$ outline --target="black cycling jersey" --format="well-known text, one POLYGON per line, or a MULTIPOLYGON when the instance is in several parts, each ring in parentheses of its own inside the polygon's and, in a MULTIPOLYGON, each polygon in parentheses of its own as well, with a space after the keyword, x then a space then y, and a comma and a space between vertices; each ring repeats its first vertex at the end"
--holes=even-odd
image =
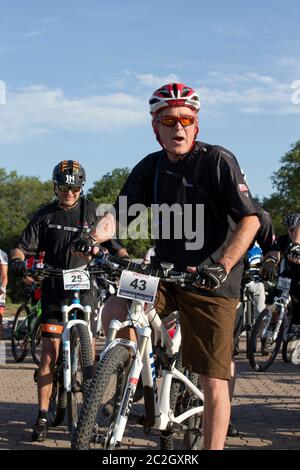
MULTIPOLYGON (((97 207, 95 203, 82 197, 74 207, 67 210, 63 210, 56 201, 44 207, 39 210, 25 229, 16 247, 22 250, 26 256, 31 256, 44 251, 46 255, 44 259, 45 263, 58 268, 67 269, 75 268, 85 264, 85 260, 77 253, 72 250, 72 242, 81 236, 82 233, 87 233, 96 226, 98 219, 96 212, 97 207)), ((45 279, 43 283, 43 293, 49 289, 58 288, 63 292, 62 279, 45 279)), ((121 246, 116 240, 111 240, 102 244, 109 250, 111 254, 115 254, 121 246)))
MULTIPOLYGON (((156 241, 155 252, 160 260, 175 263, 175 269, 185 270, 187 265, 194 266, 204 263, 209 264, 217 261, 223 250, 236 225, 243 217, 257 213, 257 209, 243 177, 234 155, 222 147, 209 145, 201 142, 196 142, 194 148, 184 159, 174 163, 170 163, 164 150, 149 155, 135 166, 121 191, 119 196, 127 196, 127 208, 137 203, 147 206, 154 204, 166 204, 171 205, 178 203, 183 214, 182 221, 185 221, 185 210, 192 210, 192 221, 189 228, 190 232, 204 230, 204 242, 202 248, 195 250, 186 248, 186 242, 194 242, 186 236, 186 225, 182 225, 182 235, 180 239, 176 239, 173 219, 171 217, 171 227, 169 239, 162 239, 162 233, 165 221, 158 219, 159 236, 156 241), (201 219, 201 227, 197 226, 196 205, 203 204, 204 214, 204 223, 201 219)), ((201 291, 202 294, 227 297, 239 297, 240 282, 243 266, 242 259, 233 269, 229 275, 226 282, 213 292, 201 291)), ((127 224, 136 217, 129 216, 119 197, 115 204, 117 219, 121 224, 127 219, 127 224)))
MULTIPOLYGON (((67 210, 63 210, 56 201, 40 209, 33 218, 24 231, 16 247, 22 250, 26 256, 33 256, 40 252, 45 252, 45 263, 57 267, 64 269, 68 269, 78 267, 84 264, 84 259, 71 249, 72 242, 81 236, 81 233, 87 233, 96 226, 98 219, 96 212, 97 207, 94 202, 81 198, 75 206, 67 210), (86 204, 84 220, 82 220, 83 204, 86 204)), ((115 240, 111 240, 102 244, 113 254, 121 247, 120 243, 115 240)))
POLYGON ((287 268, 292 272, 292 276, 293 280, 300 282, 300 265, 298 265, 294 263, 289 262, 287 258, 288 256, 288 248, 290 244, 292 241, 287 233, 283 235, 278 237, 271 248, 275 251, 280 251, 283 257, 283 264, 281 267, 281 271, 282 271, 287 268))
POLYGON ((288 268, 290 270, 292 282, 291 283, 290 292, 292 304, 292 323, 300 325, 300 265, 293 263, 289 262, 287 258, 288 254, 288 248, 292 240, 290 238, 288 233, 277 238, 272 248, 276 251, 280 251, 283 258, 281 264, 280 268, 280 272, 284 272, 284 270, 288 268))

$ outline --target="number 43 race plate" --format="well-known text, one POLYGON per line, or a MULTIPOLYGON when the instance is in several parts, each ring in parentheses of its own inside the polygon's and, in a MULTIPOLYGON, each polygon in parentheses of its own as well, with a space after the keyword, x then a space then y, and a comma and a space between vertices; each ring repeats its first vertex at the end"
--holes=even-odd
POLYGON ((141 300, 149 303, 153 303, 156 295, 159 279, 159 278, 152 276, 142 274, 129 271, 123 271, 121 277, 117 295, 124 298, 141 300))

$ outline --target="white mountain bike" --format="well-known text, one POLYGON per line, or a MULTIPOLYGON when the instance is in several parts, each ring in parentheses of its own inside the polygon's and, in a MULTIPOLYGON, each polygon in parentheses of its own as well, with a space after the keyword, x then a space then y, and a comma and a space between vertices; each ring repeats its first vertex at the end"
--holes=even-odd
POLYGON ((292 279, 288 276, 292 274, 286 270, 278 277, 276 286, 277 294, 274 298, 273 304, 264 309, 257 318, 251 333, 249 351, 249 361, 252 368, 256 371, 266 371, 274 361, 282 344, 282 354, 285 362, 290 362, 295 348, 297 339, 294 334, 290 334, 291 319, 292 317, 290 291, 292 279))
POLYGON ((80 292, 90 290, 90 274, 94 273, 95 275, 99 273, 99 266, 88 266, 66 270, 45 265, 41 267, 27 271, 33 278, 38 277, 62 278, 64 283, 64 289, 73 293, 68 305, 61 305, 63 331, 58 356, 53 375, 53 384, 48 413, 50 426, 58 426, 63 421, 67 409, 68 423, 71 439, 76 429, 80 409, 82 405, 84 395, 91 381, 94 364, 92 346, 92 335, 90 327, 91 305, 83 306, 80 302, 80 292))
POLYGON ((162 263, 162 273, 159 277, 149 276, 141 273, 141 266, 131 263, 128 270, 122 272, 118 295, 132 300, 125 322, 115 320, 111 322, 106 346, 101 355, 99 364, 84 402, 74 440, 72 444, 75 449, 88 449, 92 448, 115 449, 121 446, 126 426, 131 413, 131 409, 138 383, 141 376, 144 394, 145 415, 137 420, 137 424, 142 424, 147 433, 151 428, 160 431, 160 449, 173 449, 175 444, 175 433, 182 433, 181 448, 188 449, 199 449, 202 445, 202 434, 201 429, 204 397, 202 392, 198 387, 198 375, 184 370, 181 357, 181 329, 177 319, 174 337, 172 339, 155 310, 149 303, 153 304, 158 284, 160 280, 182 284, 186 281, 188 274, 171 272, 173 265, 162 263), (115 337, 118 332, 125 327, 134 327, 137 337, 137 343, 115 337), (162 380, 160 386, 157 385, 157 377, 158 361, 160 365, 162 380), (155 361, 153 345, 159 345, 159 352, 155 361), (145 309, 145 301, 149 307, 145 309))

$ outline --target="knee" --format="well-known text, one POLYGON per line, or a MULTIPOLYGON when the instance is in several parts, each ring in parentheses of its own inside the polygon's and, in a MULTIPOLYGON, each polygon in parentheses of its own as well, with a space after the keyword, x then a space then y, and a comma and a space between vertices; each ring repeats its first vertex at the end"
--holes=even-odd
POLYGON ((124 321, 127 313, 126 300, 115 297, 110 297, 105 304, 102 311, 101 316, 102 324, 105 332, 107 335, 110 323, 114 318, 120 321, 124 321))
POLYGON ((228 382, 227 380, 215 378, 205 377, 201 376, 201 383, 203 388, 204 394, 210 397, 214 400, 222 396, 223 391, 228 391, 228 382))

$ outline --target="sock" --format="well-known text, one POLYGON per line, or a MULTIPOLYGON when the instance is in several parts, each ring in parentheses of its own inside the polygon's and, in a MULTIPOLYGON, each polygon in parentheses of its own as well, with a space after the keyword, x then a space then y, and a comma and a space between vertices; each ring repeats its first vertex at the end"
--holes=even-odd
POLYGON ((38 419, 43 419, 48 420, 48 411, 46 410, 39 410, 38 419))

